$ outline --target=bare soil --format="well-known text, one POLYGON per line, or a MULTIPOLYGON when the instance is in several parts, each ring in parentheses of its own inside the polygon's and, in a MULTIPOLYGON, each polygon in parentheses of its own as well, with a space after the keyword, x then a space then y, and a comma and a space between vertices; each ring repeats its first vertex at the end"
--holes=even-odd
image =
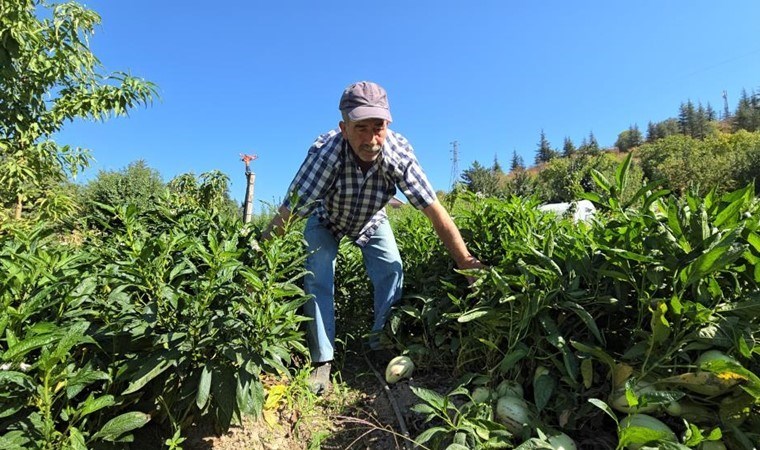
MULTIPOLYGON (((339 380, 330 393, 320 398, 311 410, 305 413, 283 407, 277 411, 278 423, 271 427, 264 419, 256 420, 247 417, 242 425, 231 428, 227 434, 215 436, 209 427, 199 427, 191 431, 187 441, 182 444, 184 449, 197 450, 282 450, 350 449, 383 450, 405 449, 408 442, 404 437, 399 419, 389 398, 389 392, 396 404, 409 437, 413 438, 423 430, 422 417, 409 409, 421 401, 411 392, 410 385, 437 389, 452 381, 437 374, 417 371, 414 378, 390 385, 388 390, 371 368, 368 360, 357 352, 347 352, 343 366, 336 368, 339 380)), ((380 375, 385 368, 375 368, 380 375)))

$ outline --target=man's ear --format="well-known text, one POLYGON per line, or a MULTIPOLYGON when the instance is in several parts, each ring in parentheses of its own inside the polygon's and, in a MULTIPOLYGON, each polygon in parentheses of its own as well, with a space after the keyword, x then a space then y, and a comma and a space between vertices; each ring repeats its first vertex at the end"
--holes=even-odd
POLYGON ((340 121, 339 124, 339 128, 342 133, 346 132, 345 131, 346 125, 344 121, 340 121))

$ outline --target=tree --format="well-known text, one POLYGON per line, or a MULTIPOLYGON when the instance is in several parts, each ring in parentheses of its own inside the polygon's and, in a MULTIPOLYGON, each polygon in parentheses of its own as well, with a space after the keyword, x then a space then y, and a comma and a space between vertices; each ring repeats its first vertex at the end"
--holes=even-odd
POLYGON ((685 103, 681 103, 679 110, 678 121, 680 133, 687 136, 694 137, 694 131, 696 119, 696 111, 693 104, 690 100, 685 103))
POLYGON ((679 108, 679 113, 678 122, 679 132, 684 135, 699 139, 703 139, 713 131, 710 123, 714 118, 715 114, 711 107, 706 108, 699 102, 696 107, 690 100, 685 103, 682 103, 679 108))
POLYGON ((633 125, 629 127, 629 129, 624 131, 619 134, 615 145, 620 152, 626 152, 636 147, 640 146, 643 142, 643 138, 641 133, 639 130, 637 125, 633 125))
POLYGON ((517 170, 523 170, 525 169, 525 165, 523 159, 516 151, 517 150, 513 150, 513 153, 510 168, 510 172, 513 172, 517 170))
POLYGON ((489 196, 497 195, 499 190, 498 187, 499 182, 493 171, 481 165, 478 161, 474 161, 471 167, 463 171, 461 177, 467 189, 473 192, 489 196))
POLYGON ((601 149, 592 130, 589 134, 589 138, 584 140, 579 148, 578 147, 578 152, 585 154, 592 155, 598 155, 601 151, 601 149))
POLYGON ((692 186, 698 187, 699 191, 703 193, 715 187, 720 192, 736 188, 738 179, 752 171, 752 149, 760 140, 751 136, 746 137, 716 132, 703 139, 699 139, 683 135, 672 135, 654 142, 642 145, 637 151, 644 174, 650 180, 664 180, 669 188, 677 192, 682 193, 692 186), (737 172, 742 174, 737 177, 737 172))
POLYGON ((535 164, 538 165, 548 162, 558 156, 558 152, 552 148, 545 134, 543 128, 540 133, 540 140, 537 151, 535 159, 535 164))
POLYGON ((142 212, 148 211, 155 207, 161 197, 166 191, 166 187, 158 171, 149 167, 143 159, 129 164, 126 168, 119 171, 100 171, 97 176, 84 187, 82 196, 85 209, 92 212, 99 210, 98 203, 111 206, 134 205, 142 212))
POLYGON ((503 174, 503 171, 499 163, 496 155, 494 155, 494 160, 492 168, 492 171, 496 174, 503 174))
POLYGON ((746 90, 743 90, 733 118, 733 122, 735 130, 757 131, 760 130, 760 94, 749 95, 746 90))
POLYGON ((167 185, 171 200, 171 204, 176 207, 192 210, 200 208, 205 209, 213 209, 226 216, 238 216, 238 207, 229 194, 229 177, 218 170, 203 173, 197 177, 191 173, 182 174, 169 181, 167 185))
POLYGON ((710 114, 706 108, 699 102, 697 108, 694 127, 694 137, 698 138, 703 139, 710 133, 710 114))
POLYGON ((650 143, 669 136, 680 133, 679 128, 679 124, 677 120, 673 118, 670 118, 663 121, 656 123, 649 122, 647 130, 646 142, 650 143))
POLYGON ((562 153, 564 157, 572 157, 577 151, 576 147, 572 141, 569 137, 565 137, 564 139, 563 146, 563 151, 562 153))
POLYGON ((0 4, 0 189, 1 197, 13 203, 2 206, 14 208, 14 217, 20 218, 25 207, 45 202, 45 186, 74 176, 89 164, 90 156, 87 150, 55 143, 51 137, 61 129, 65 122, 77 119, 104 120, 109 117, 124 115, 133 107, 148 104, 157 93, 152 83, 121 73, 104 75, 99 61, 89 49, 89 38, 100 21, 99 15, 77 3, 49 3, 38 0, 3 0, 0 4))
POLYGON ((717 120, 717 114, 709 102, 708 103, 705 112, 706 113, 706 117, 709 122, 713 122, 717 120))
POLYGON ((511 173, 506 183, 505 189, 505 193, 516 196, 527 197, 534 193, 534 181, 532 176, 524 169, 517 169, 511 173))
MULTIPOLYGON (((543 170, 536 174, 534 192, 537 197, 546 202, 569 202, 579 199, 584 192, 594 192, 601 193, 594 180, 594 173, 599 172, 609 180, 615 180, 615 171, 619 164, 618 158, 609 153, 603 153, 593 156, 587 153, 580 153, 571 158, 557 158, 546 165, 543 170)), ((632 164, 628 175, 629 185, 625 192, 620 194, 625 198, 630 198, 640 188, 643 174, 638 164, 632 164)))

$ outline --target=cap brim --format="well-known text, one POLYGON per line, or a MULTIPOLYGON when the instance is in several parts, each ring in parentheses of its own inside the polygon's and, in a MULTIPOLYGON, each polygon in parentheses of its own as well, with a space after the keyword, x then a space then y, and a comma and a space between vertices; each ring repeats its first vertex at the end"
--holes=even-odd
POLYGON ((353 109, 347 113, 348 117, 351 121, 359 121, 367 119, 384 119, 392 123, 392 118, 389 110, 385 108, 366 106, 360 106, 353 109))

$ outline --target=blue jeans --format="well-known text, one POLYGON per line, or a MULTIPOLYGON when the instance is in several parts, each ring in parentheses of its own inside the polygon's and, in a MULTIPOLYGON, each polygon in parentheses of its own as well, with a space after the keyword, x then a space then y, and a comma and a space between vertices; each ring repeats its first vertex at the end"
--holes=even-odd
MULTIPOLYGON (((305 292, 313 297, 304 304, 304 314, 312 319, 307 324, 307 336, 312 362, 322 362, 334 360, 335 324, 334 285, 335 262, 339 247, 339 242, 327 228, 321 225, 318 218, 312 214, 307 220, 304 232, 309 254, 306 261, 306 269, 310 272, 304 279, 305 292)), ((370 348, 379 347, 379 333, 383 330, 392 305, 401 297, 403 280, 403 269, 399 251, 390 225, 386 219, 379 226, 367 244, 361 250, 366 269, 374 289, 374 321, 370 338, 370 348)))

